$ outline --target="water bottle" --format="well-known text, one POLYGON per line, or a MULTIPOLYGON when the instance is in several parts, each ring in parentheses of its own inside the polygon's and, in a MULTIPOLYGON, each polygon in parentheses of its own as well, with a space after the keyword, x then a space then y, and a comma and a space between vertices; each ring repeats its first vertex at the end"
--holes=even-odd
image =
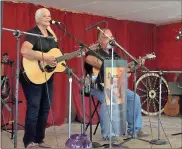
POLYGON ((85 79, 85 93, 90 93, 90 88, 91 80, 89 75, 88 73, 85 79))

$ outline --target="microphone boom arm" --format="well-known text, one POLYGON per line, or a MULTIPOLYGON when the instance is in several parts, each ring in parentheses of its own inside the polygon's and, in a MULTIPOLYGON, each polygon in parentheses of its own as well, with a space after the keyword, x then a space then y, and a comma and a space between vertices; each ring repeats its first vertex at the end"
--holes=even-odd
MULTIPOLYGON (((88 47, 87 45, 82 42, 70 33, 65 29, 65 30, 58 25, 60 24, 57 24, 55 25, 65 33, 71 37, 78 43, 79 43, 81 47, 84 47, 90 51, 94 52, 94 54, 95 54, 99 57, 104 60, 104 58, 96 52, 88 47)), ((82 56, 82 53, 81 54, 82 56)))

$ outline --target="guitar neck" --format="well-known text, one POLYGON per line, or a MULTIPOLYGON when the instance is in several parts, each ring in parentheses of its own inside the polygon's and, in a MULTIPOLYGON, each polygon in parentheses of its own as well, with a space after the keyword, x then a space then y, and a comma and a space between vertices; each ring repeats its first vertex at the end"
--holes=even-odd
POLYGON ((61 56, 56 58, 56 60, 58 63, 62 61, 71 59, 79 55, 81 51, 82 50, 78 50, 73 52, 72 53, 61 56))

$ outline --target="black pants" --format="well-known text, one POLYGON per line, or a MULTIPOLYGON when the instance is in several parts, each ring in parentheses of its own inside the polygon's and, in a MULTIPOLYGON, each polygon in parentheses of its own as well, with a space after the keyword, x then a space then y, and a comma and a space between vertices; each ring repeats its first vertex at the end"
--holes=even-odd
POLYGON ((32 83, 28 83, 20 73, 20 82, 22 86, 23 91, 26 98, 27 104, 26 116, 25 121, 25 131, 23 140, 25 148, 29 143, 33 142, 38 143, 42 143, 45 136, 46 123, 47 121, 51 103, 52 103, 53 85, 53 78, 52 78, 48 81, 47 82, 48 88, 49 98, 48 98, 46 86, 46 83, 40 85, 36 85, 32 83))

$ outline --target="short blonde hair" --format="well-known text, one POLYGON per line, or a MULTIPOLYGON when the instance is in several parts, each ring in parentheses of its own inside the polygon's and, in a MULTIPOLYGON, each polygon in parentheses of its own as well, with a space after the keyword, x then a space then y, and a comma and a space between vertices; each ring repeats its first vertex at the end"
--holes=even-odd
POLYGON ((37 24, 39 21, 40 16, 41 17, 44 10, 48 10, 49 11, 48 9, 44 8, 39 8, 35 13, 35 20, 37 24))
POLYGON ((56 43, 58 39, 57 38, 57 37, 55 33, 49 25, 47 28, 47 29, 53 36, 53 38, 54 36, 56 43))

